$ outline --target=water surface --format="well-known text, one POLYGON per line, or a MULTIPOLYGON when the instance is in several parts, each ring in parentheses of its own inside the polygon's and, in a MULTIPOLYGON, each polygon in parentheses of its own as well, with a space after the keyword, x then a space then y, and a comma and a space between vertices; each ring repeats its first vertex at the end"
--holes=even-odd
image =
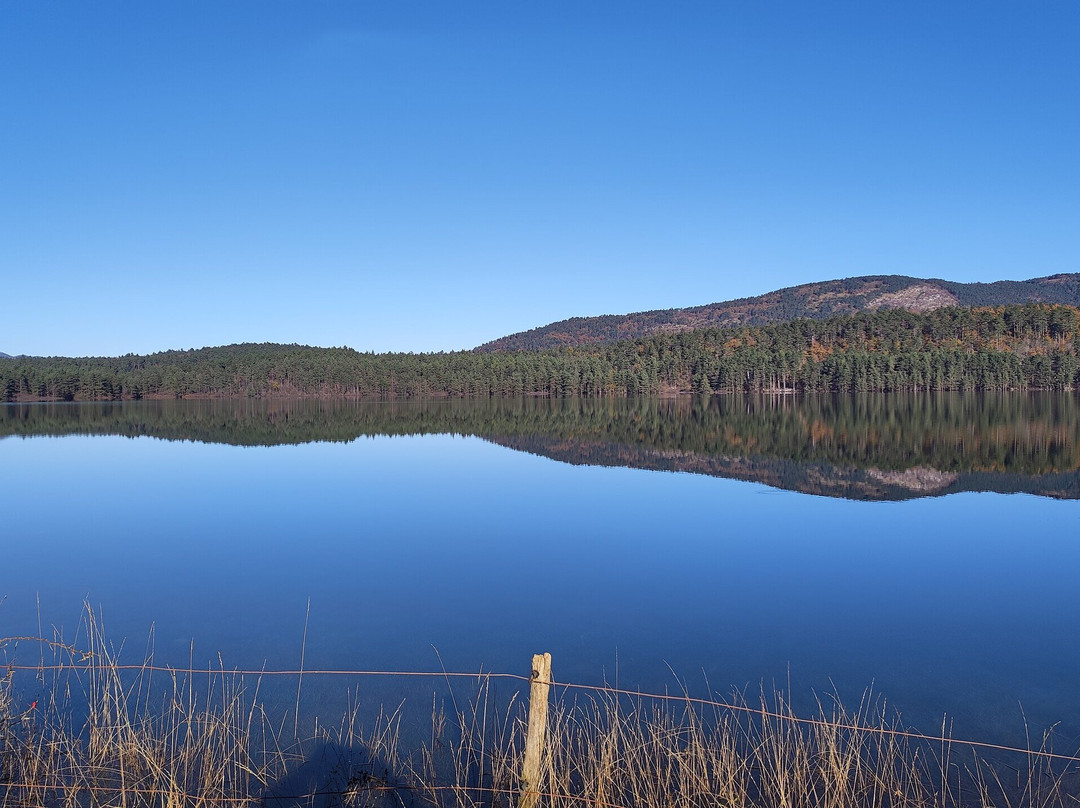
POLYGON ((1067 742, 1080 735, 1075 574, 1080 569, 1077 400, 1073 395, 796 400, 439 402, 424 404, 228 401, 6 406, 0 413, 5 559, 0 578, 0 636, 56 630, 74 634, 84 600, 101 609, 109 634, 141 652, 153 624, 157 659, 177 663, 214 661, 219 652, 230 666, 296 667, 310 601, 305 665, 310 668, 502 670, 525 673, 533 651, 552 651, 557 678, 660 690, 687 685, 698 694, 790 684, 798 706, 809 707, 816 690, 854 698, 871 684, 918 727, 936 731, 947 712, 957 734, 1010 742, 1022 741, 1021 707, 1036 728, 1056 723, 1067 742))

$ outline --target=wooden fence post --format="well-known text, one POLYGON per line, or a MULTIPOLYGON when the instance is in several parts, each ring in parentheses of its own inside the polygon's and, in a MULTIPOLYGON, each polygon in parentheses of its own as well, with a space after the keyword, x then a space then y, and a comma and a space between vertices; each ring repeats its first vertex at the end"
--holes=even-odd
POLYGON ((546 735, 550 685, 551 681, 551 653, 533 655, 531 676, 529 714, 524 762, 521 777, 518 808, 533 808, 537 802, 540 777, 541 762, 546 735))

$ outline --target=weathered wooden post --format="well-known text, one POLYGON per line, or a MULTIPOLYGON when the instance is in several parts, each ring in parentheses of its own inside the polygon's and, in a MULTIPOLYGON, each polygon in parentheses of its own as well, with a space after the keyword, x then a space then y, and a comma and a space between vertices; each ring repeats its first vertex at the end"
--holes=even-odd
POLYGON ((538 798, 542 755, 546 736, 551 676, 551 653, 534 654, 532 663, 528 725, 524 760, 521 778, 518 808, 534 808, 538 798))

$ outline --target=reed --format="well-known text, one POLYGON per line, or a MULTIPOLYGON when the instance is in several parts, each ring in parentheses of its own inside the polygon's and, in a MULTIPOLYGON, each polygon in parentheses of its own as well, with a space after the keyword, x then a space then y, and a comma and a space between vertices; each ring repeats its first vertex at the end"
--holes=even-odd
POLYGON ((292 765, 296 751, 280 744, 281 734, 258 705, 258 682, 250 683, 222 668, 197 675, 154 675, 151 656, 133 673, 117 664, 115 651, 107 644, 95 617, 87 616, 82 650, 58 640, 48 644, 51 660, 42 655, 32 688, 17 687, 11 663, 0 685, 0 805, 115 806, 241 805, 258 801, 263 789, 292 765), (33 699, 19 695, 27 689, 36 694, 33 699))
MULTIPOLYGON (((365 719, 362 686, 347 692, 344 714, 332 726, 317 721, 299 738, 303 724, 289 709, 272 715, 260 702, 262 679, 228 671, 222 664, 197 675, 152 671, 152 641, 135 671, 122 665, 89 612, 79 650, 59 640, 47 645, 31 688, 19 682, 11 665, 17 645, 0 640, 0 651, 9 666, 0 682, 0 806, 221 806, 272 805, 425 806, 472 808, 516 805, 526 736, 527 705, 517 690, 497 692, 504 685, 488 676, 450 684, 422 710, 427 727, 422 740, 404 741, 403 725, 416 717, 404 704, 365 719)), ((539 785, 539 805, 554 808, 716 808, 961 808, 1071 808, 1080 803, 1080 782, 1074 764, 1036 754, 988 753, 951 740, 910 737, 882 703, 867 696, 851 710, 834 700, 819 703, 815 718, 796 717, 783 692, 764 692, 726 704, 555 687, 539 785)), ((1051 739, 1044 736, 1036 746, 1046 752, 1051 739)))
MULTIPOLYGON (((910 737, 882 703, 867 697, 851 711, 835 701, 819 706, 818 715, 809 720, 794 715, 782 692, 761 693, 752 701, 736 694, 735 709, 688 698, 674 701, 601 692, 567 698, 565 691, 549 714, 549 741, 543 767, 540 804, 555 808, 621 806, 707 808, 951 808, 970 805, 1003 808, 1062 808, 1080 803, 1080 781, 1066 763, 1034 754, 985 756, 947 738, 928 740, 910 737)), ((520 709, 481 721, 476 710, 461 714, 455 730, 444 731, 454 741, 428 750, 427 766, 413 773, 415 781, 428 785, 427 802, 440 806, 513 805, 516 773, 521 769, 525 735, 524 712, 520 709), (452 760, 449 766, 437 760, 440 747, 452 760)), ((1049 739, 1044 737, 1040 752, 1048 749, 1049 739)))

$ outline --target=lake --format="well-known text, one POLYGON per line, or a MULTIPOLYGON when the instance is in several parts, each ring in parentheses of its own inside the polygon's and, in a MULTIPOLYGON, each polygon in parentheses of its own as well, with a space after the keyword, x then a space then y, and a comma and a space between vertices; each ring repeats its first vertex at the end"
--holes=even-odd
MULTIPOLYGON (((917 728, 936 733, 946 714, 956 736, 1023 743, 1025 716, 1035 735, 1055 723, 1062 750, 1080 740, 1080 612, 1076 595, 1080 556, 1080 401, 1073 393, 868 397, 461 401, 394 403, 247 400, 5 405, 0 409, 4 556, 0 580, 0 636, 77 634, 84 602, 100 611, 109 637, 139 661, 151 632, 158 662, 290 668, 329 669, 503 671, 527 674, 532 652, 551 651, 558 680, 712 694, 789 687, 796 707, 809 712, 816 692, 854 701, 870 686, 917 728)), ((368 700, 396 701, 393 680, 377 685, 368 700)))

